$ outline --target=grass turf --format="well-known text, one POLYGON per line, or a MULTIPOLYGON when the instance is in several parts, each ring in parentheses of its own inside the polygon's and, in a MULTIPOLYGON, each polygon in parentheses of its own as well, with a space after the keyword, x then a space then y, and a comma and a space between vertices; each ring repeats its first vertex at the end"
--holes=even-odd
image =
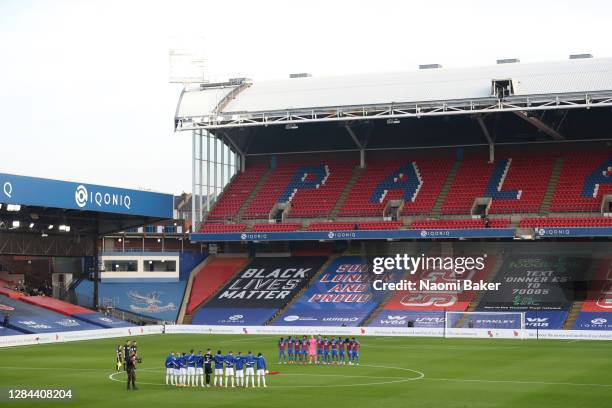
POLYGON ((6 401, 8 388, 73 388, 74 401, 58 403, 81 407, 171 407, 185 404, 212 407, 305 407, 346 406, 383 408, 388 407, 509 407, 518 408, 539 407, 609 407, 612 400, 612 342, 449 339, 384 337, 362 337, 361 366, 320 366, 278 365, 274 336, 216 335, 150 335, 136 338, 143 361, 137 372, 138 391, 125 391, 125 373, 115 375, 117 382, 108 378, 114 371, 114 350, 124 339, 112 339, 0 349, 0 387, 4 395, 0 396, 3 406, 41 406, 49 401, 6 401), (267 377, 268 389, 200 389, 165 387, 163 362, 169 351, 204 350, 208 347, 224 351, 261 352, 266 356, 269 370, 282 373, 267 377))

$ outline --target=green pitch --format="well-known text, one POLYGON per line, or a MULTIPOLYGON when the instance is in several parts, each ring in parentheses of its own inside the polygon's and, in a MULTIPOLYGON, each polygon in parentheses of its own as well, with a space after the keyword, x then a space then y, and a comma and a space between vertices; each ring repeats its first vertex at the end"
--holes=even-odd
POLYGON ((45 402, 21 401, 6 402, 7 388, 73 388, 75 401, 58 403, 54 406, 104 407, 169 408, 185 404, 209 407, 289 407, 293 408, 356 407, 433 407, 510 407, 515 408, 542 407, 609 407, 612 400, 612 342, 500 340, 472 340, 384 337, 361 337, 361 366, 320 366, 278 365, 274 336, 171 335, 137 336, 143 361, 137 372, 138 391, 125 391, 125 373, 114 374, 114 350, 124 339, 113 339, 0 349, 0 382, 2 406, 43 406, 45 402), (267 377, 268 389, 200 389, 165 387, 163 362, 169 351, 204 350, 208 347, 225 351, 262 352, 266 356, 269 370, 282 372, 267 377))

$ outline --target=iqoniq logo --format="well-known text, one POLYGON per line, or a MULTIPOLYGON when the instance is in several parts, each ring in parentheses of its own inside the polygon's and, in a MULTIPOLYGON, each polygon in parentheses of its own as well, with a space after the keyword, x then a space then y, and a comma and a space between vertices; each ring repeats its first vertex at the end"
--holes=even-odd
POLYGON ((89 203, 90 203, 99 207, 122 207, 127 209, 131 209, 131 196, 115 193, 104 193, 99 191, 93 192, 89 192, 87 188, 83 185, 79 185, 75 191, 75 202, 79 208, 84 208, 89 203))
POLYGON ((79 185, 76 190, 75 193, 75 200, 77 205, 81 208, 82 208, 87 204, 88 192, 85 186, 81 185, 79 185))

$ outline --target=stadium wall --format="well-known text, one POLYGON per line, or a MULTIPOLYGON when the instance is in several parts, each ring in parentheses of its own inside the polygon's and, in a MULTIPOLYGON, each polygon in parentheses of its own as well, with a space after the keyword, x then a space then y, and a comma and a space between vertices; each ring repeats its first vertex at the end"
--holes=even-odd
POLYGON ((120 337, 130 337, 163 333, 164 326, 157 325, 155 326, 127 327, 123 328, 102 329, 94 330, 86 330, 67 332, 42 333, 23 335, 0 336, 0 347, 6 347, 54 343, 58 343, 120 337))
MULTIPOLYGON (((295 326, 227 326, 199 325, 172 325, 166 327, 165 333, 170 334, 235 334, 258 335, 304 335, 304 333, 315 333, 323 335, 370 336, 434 337, 446 337, 445 330, 440 328, 397 328, 363 327, 295 326)), ((524 338, 532 340, 541 339, 582 340, 612 340, 612 331, 564 330, 524 330, 524 338)), ((487 329, 454 329, 453 337, 478 338, 490 337, 487 329)), ((500 335, 492 338, 500 338, 505 337, 500 335)), ((497 330, 502 334, 503 330, 497 330)))
MULTIPOLYGON (((178 325, 156 325, 138 327, 89 330, 70 332, 44 333, 24 335, 0 336, 0 347, 6 347, 102 339, 106 338, 129 337, 156 334, 239 334, 252 335, 302 335, 306 332, 318 333, 324 335, 361 336, 392 336, 415 337, 445 337, 444 329, 426 328, 406 328, 342 327, 248 326, 244 327, 234 326, 178 325)), ((532 340, 612 340, 612 332, 606 331, 566 330, 526 330, 524 338, 532 340)), ((487 337, 482 329, 478 336, 467 335, 463 337, 487 337)), ((455 329, 469 331, 475 334, 474 329, 455 329)))

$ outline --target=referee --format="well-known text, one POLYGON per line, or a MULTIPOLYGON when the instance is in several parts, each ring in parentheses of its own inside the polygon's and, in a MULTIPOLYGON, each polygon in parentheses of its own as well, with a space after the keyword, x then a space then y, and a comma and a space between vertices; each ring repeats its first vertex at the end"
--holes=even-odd
POLYGON ((212 372, 212 368, 213 356, 210 349, 209 348, 203 358, 204 360, 204 368, 206 379, 206 387, 210 387, 210 381, 212 372))
POLYGON ((123 348, 124 370, 128 371, 127 370, 127 362, 128 358, 131 354, 131 344, 129 340, 126 340, 125 344, 123 348))
POLYGON ((130 390, 130 386, 132 390, 137 390, 135 383, 136 377, 136 372, 135 374, 136 366, 136 356, 133 352, 126 361, 127 381, 127 390, 130 390))

